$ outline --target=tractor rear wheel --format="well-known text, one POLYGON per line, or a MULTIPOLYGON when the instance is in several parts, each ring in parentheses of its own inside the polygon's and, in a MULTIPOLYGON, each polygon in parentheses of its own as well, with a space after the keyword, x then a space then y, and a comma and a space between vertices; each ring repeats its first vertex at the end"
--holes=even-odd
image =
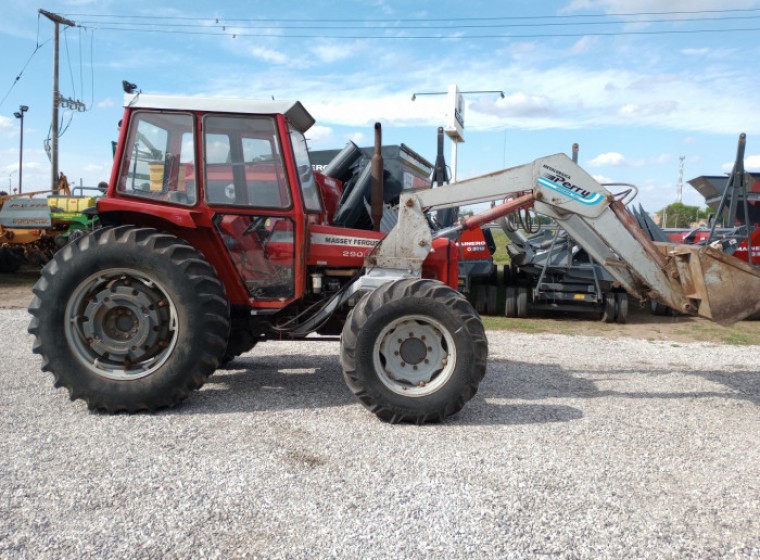
POLYGON ((35 336, 34 352, 43 356, 42 370, 53 372, 56 387, 66 387, 72 400, 82 398, 90 408, 109 412, 149 410, 172 406, 186 398, 192 390, 200 388, 217 367, 227 344, 229 325, 229 308, 224 289, 213 268, 197 250, 179 238, 153 229, 122 226, 101 229, 64 247, 44 269, 33 289, 35 297, 28 310, 33 316, 28 331, 35 336))
POLYGON ((393 423, 408 422, 419 424, 440 421, 457 412, 474 396, 485 373, 488 348, 484 329, 478 315, 467 300, 456 291, 437 281, 412 279, 391 282, 366 295, 350 313, 342 332, 341 363, 347 385, 365 406, 382 420, 393 423))

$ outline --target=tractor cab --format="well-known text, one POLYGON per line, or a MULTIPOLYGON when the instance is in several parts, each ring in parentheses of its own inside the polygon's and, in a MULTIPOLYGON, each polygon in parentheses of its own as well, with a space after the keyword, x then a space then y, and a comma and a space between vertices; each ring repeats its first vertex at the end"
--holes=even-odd
POLYGON ((169 97, 138 94, 127 98, 108 196, 98 204, 100 217, 117 216, 122 224, 126 213, 138 224, 169 230, 197 246, 219 271, 233 303, 246 304, 253 300, 257 306, 277 308, 302 296, 305 282, 304 260, 297 257, 297 250, 304 247, 308 222, 321 224, 325 219, 323 207, 309 159, 304 133, 315 121, 299 102, 234 100, 169 97))

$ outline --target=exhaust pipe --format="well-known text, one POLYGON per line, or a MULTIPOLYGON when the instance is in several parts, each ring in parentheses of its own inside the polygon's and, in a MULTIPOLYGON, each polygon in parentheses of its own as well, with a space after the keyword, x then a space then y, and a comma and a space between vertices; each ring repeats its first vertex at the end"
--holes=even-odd
POLYGON ((375 137, 374 152, 371 161, 371 197, 370 202, 372 223, 373 222, 373 231, 380 231, 380 224, 383 215, 384 191, 384 164, 381 151, 382 139, 381 125, 378 121, 375 125, 375 137))

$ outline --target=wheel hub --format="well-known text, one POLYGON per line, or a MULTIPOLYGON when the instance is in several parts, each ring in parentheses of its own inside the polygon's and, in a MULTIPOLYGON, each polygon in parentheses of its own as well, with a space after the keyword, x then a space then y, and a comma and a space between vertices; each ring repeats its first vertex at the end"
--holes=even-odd
POLYGON ((416 365, 426 359, 427 353, 427 346, 420 338, 412 338, 410 337, 402 343, 399 350, 401 359, 406 363, 416 365))
POLYGON ((88 340, 92 340, 91 347, 101 355, 108 354, 112 358, 120 356, 133 362, 146 358, 146 351, 157 344, 158 336, 158 327, 161 321, 156 308, 144 290, 122 285, 116 285, 97 293, 85 310, 85 315, 90 319, 82 324, 83 331, 88 340))
POLYGON ((77 351, 77 355, 98 374, 113 379, 133 379, 147 375, 159 365, 176 340, 175 312, 165 293, 154 281, 135 271, 118 270, 110 273, 106 271, 93 277, 76 291, 69 303, 67 334, 77 351))
POLYGON ((407 317, 392 323, 383 330, 376 346, 376 366, 382 372, 380 376, 383 383, 395 392, 411 396, 420 396, 434 392, 439 384, 444 382, 451 369, 451 358, 448 350, 453 344, 449 336, 443 334, 443 328, 428 318, 418 317, 411 318, 407 317))
POLYGON ((118 309, 110 311, 106 321, 106 330, 111 332, 113 336, 121 336, 125 338, 129 336, 130 333, 134 334, 137 330, 135 326, 139 320, 131 310, 124 308, 118 308, 118 309))

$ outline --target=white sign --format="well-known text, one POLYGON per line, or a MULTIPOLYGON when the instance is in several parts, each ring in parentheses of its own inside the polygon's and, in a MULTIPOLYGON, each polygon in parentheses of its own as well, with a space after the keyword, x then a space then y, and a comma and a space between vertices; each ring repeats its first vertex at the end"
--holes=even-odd
POLYGON ((464 113, 465 107, 463 95, 460 93, 457 85, 453 84, 449 86, 447 103, 448 105, 447 122, 444 131, 454 142, 464 142, 464 138, 463 134, 464 128, 464 113))

